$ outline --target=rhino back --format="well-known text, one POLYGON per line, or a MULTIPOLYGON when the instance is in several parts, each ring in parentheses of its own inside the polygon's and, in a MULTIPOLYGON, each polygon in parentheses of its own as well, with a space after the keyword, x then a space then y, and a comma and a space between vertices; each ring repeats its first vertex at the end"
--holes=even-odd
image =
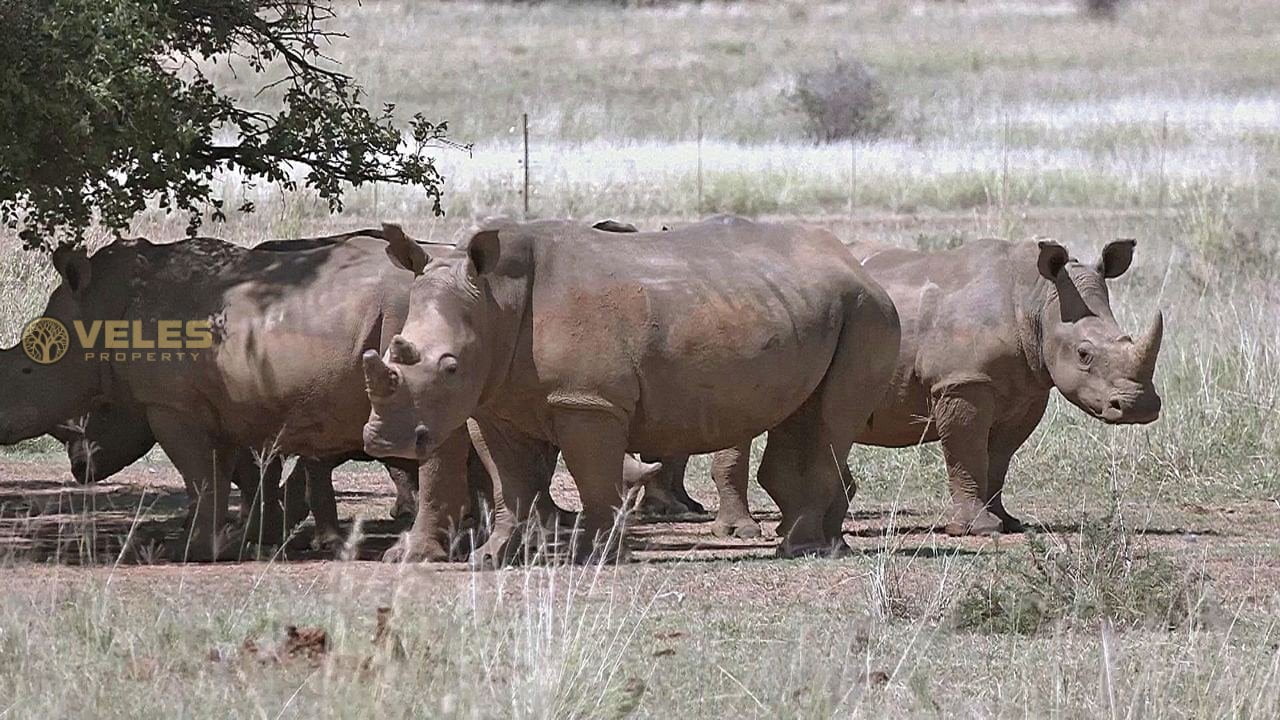
POLYGON ((613 234, 568 226, 550 228, 534 241, 535 273, 528 373, 555 402, 603 402, 630 410, 634 450, 665 452, 664 438, 704 438, 707 450, 777 424, 811 393, 824 376, 841 333, 846 308, 879 292, 834 237, 822 230, 723 219, 660 233, 613 234))
POLYGON ((196 415, 215 433, 243 444, 279 443, 281 450, 317 455, 360 448, 360 429, 369 410, 358 362, 362 350, 383 345, 388 317, 399 328, 407 307, 408 275, 387 263, 384 242, 371 238, 357 238, 342 243, 317 245, 300 250, 254 251, 214 242, 158 246, 149 255, 128 317, 146 319, 209 320, 213 331, 213 346, 189 362, 131 363, 121 366, 136 396, 147 404, 175 407, 196 415))

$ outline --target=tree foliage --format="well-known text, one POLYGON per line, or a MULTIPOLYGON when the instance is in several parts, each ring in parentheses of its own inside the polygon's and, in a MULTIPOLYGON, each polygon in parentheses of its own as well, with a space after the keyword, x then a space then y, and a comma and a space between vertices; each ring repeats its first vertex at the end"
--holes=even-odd
POLYGON ((423 188, 439 215, 441 177, 426 152, 446 140, 446 125, 414 115, 406 133, 393 123, 394 106, 366 109, 362 88, 322 53, 326 44, 340 34, 328 29, 334 15, 331 0, 2 0, 0 24, 6 31, 0 54, 0 220, 31 246, 49 246, 57 234, 79 240, 93 221, 119 232, 151 201, 163 209, 188 213, 193 234, 206 214, 221 220, 226 209, 215 188, 218 171, 237 171, 249 182, 271 182, 291 190, 303 184, 340 211, 344 188, 370 182, 403 183, 423 188), (205 74, 214 63, 230 63, 236 71, 262 75, 262 88, 283 96, 277 110, 255 109, 220 92, 205 74))

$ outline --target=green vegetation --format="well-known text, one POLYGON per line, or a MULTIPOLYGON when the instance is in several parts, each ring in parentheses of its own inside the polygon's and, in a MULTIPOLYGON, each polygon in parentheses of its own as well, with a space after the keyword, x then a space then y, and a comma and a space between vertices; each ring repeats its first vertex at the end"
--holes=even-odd
MULTIPOLYGON (((192 235, 206 214, 220 220, 230 208, 214 189, 216 172, 236 172, 249 182, 279 183, 289 191, 303 185, 326 200, 332 210, 341 209, 344 185, 381 181, 416 185, 430 198, 438 198, 441 179, 426 151, 430 144, 444 139, 445 128, 416 115, 408 140, 392 122, 393 104, 371 113, 363 104, 363 88, 325 59, 321 46, 334 38, 330 0, 201 0, 197 2, 158 2, 78 0, 8 0, 0 10, 7 38, 0 48, 0 149, 0 220, 32 247, 54 246, 58 230, 79 242, 92 223, 120 232, 151 202, 164 211, 187 212, 192 235), (257 90, 275 89, 281 105, 266 110, 244 107, 209 80, 206 69, 221 64, 257 86, 257 90), (260 77, 272 63, 284 71, 269 83, 260 77), (290 162, 306 174, 300 183, 290 162)), ((252 211, 251 200, 237 209, 252 211)))
POLYGON ((958 628, 989 632, 1032 634, 1051 628, 1055 623, 1068 622, 1089 626, 1104 623, 1119 627, 1140 627, 1175 630, 1201 626, 1204 614, 1206 578, 1196 570, 1181 567, 1165 557, 1150 554, 1134 546, 1139 541, 1116 515, 1102 521, 1082 518, 1077 538, 1049 539, 1033 535, 1026 544, 1027 558, 1021 563, 1006 556, 996 563, 957 602, 954 615, 958 628))

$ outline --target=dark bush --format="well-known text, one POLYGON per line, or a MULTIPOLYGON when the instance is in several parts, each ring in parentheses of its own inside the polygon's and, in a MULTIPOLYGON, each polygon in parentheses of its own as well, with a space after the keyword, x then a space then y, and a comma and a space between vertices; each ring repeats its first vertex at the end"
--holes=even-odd
POLYGON ((1081 0, 1082 11, 1088 16, 1092 18, 1106 20, 1115 20, 1122 5, 1124 4, 1125 0, 1081 0))
POLYGON ((789 101, 806 117, 810 134, 817 140, 827 142, 848 138, 872 137, 883 133, 893 121, 893 114, 887 94, 873 72, 865 63, 855 60, 838 59, 831 67, 803 72, 797 76, 794 88, 788 95, 789 101))

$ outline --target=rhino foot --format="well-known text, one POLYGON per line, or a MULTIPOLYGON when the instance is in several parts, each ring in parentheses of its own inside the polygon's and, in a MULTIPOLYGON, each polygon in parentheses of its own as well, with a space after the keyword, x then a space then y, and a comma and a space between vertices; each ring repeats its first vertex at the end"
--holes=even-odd
POLYGON ((629 558, 629 553, 622 538, 618 534, 605 531, 598 533, 579 533, 574 546, 573 563, 581 565, 618 564, 626 562, 629 558))
POLYGON ((510 564, 518 551, 520 544, 516 539, 514 531, 509 528, 495 528, 488 539, 478 547, 473 550, 468 560, 474 567, 482 569, 496 569, 510 564))
POLYGON ((978 536, 992 535, 1002 532, 1002 523, 1000 519, 990 512, 984 509, 973 511, 963 509, 953 513, 952 517, 943 527, 944 532, 949 536, 956 537, 969 535, 978 536))
POLYGON ((653 493, 647 488, 636 508, 637 515, 651 519, 677 518, 689 515, 703 515, 707 512, 703 506, 690 498, 687 502, 673 495, 665 493, 653 493))
POLYGON ((777 547, 776 556, 785 559, 809 557, 822 557, 837 558, 849 556, 852 552, 843 539, 839 537, 833 540, 824 542, 792 543, 784 539, 777 547))
POLYGON ((762 533, 760 526, 751 517, 725 520, 717 517, 710 526, 714 536, 722 538, 734 537, 740 539, 753 539, 761 537, 762 533))
POLYGON ((990 503, 988 507, 989 511, 998 518, 1001 524, 1001 532, 1011 534, 1024 532, 1027 528, 1020 519, 1010 514, 1004 507, 999 494, 990 503))
POLYGON ((251 520, 244 528, 243 532, 247 542, 265 546, 279 546, 285 544, 289 538, 289 534, 284 525, 283 516, 277 521, 269 521, 258 523, 251 520))
POLYGON ((410 532, 403 534, 399 540, 383 554, 382 559, 383 563, 405 563, 444 562, 450 559, 448 550, 442 546, 434 538, 424 537, 420 534, 410 532))
POLYGON ((998 516, 1001 522, 1001 532, 1008 534, 1016 534, 1025 532, 1027 526, 1019 519, 1006 513, 1002 516, 998 516))
POLYGON ((205 533, 184 533, 165 545, 165 556, 179 562, 209 562, 232 561, 241 559, 246 548, 246 539, 242 531, 235 531, 226 526, 215 537, 205 533))
POLYGON ((684 513, 699 515, 704 515, 708 512, 703 505, 689 496, 682 483, 677 483, 672 494, 672 498, 674 503, 677 507, 682 508, 684 513))

